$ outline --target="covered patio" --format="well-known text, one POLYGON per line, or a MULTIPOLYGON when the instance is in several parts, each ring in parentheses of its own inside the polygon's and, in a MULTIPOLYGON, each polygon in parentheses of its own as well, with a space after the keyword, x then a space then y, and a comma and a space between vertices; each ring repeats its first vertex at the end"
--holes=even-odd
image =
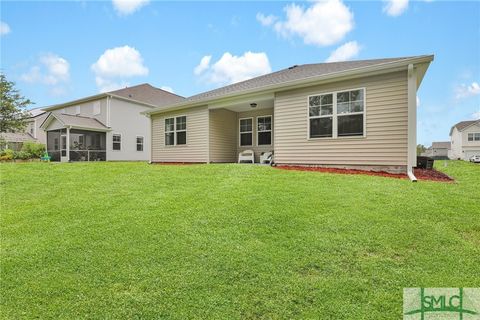
POLYGON ((273 95, 269 94, 265 94, 241 99, 237 99, 209 105, 209 121, 210 125, 209 130, 209 158, 210 162, 238 162, 239 158, 239 153, 249 150, 254 153, 254 162, 259 164, 262 153, 274 151, 274 102, 273 95))
POLYGON ((62 114, 50 113, 41 126, 47 133, 47 149, 52 161, 70 162, 71 161, 107 161, 106 148, 106 132, 110 130, 97 120, 93 118, 62 114))

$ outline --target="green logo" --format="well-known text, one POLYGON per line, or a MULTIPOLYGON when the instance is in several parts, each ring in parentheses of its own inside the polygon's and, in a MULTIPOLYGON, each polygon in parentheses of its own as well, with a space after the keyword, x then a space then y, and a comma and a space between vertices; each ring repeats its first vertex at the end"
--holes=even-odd
POLYGON ((412 320, 417 319, 423 320, 432 319, 458 319, 462 320, 475 319, 480 319, 480 288, 404 288, 404 319, 412 320))

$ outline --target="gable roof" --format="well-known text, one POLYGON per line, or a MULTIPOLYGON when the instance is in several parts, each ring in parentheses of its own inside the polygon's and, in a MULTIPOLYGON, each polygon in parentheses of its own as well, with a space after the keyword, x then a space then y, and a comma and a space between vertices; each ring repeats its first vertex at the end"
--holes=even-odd
POLYGON ((480 119, 478 120, 462 121, 458 123, 451 127, 450 133, 450 137, 452 133, 454 128, 457 128, 458 131, 462 131, 467 128, 471 126, 476 123, 480 123, 480 119))
POLYGON ((56 113, 50 113, 40 126, 41 128, 46 129, 49 123, 54 119, 58 120, 64 127, 69 127, 79 129, 87 129, 97 131, 109 131, 110 129, 104 125, 99 121, 97 119, 88 117, 73 115, 64 114, 56 113))
POLYGON ((450 149, 451 145, 451 143, 449 142, 432 142, 432 146, 431 146, 432 148, 441 149, 450 149))
POLYGON ((165 105, 180 102, 186 98, 152 86, 149 84, 146 83, 134 86, 90 96, 67 102, 42 108, 43 111, 51 111, 68 106, 109 97, 113 97, 124 100, 140 104, 151 108, 160 107, 165 105))
POLYGON ((4 139, 7 142, 18 142, 33 141, 37 141, 37 139, 36 139, 28 133, 21 133, 5 132, 1 132, 0 134, 0 138, 4 139))
POLYGON ((271 73, 202 93, 189 97, 179 103, 143 112, 146 114, 151 114, 164 111, 185 105, 192 105, 219 99, 250 93, 288 87, 290 85, 301 84, 325 79, 336 78, 347 75, 353 71, 364 72, 371 71, 375 69, 385 69, 403 66, 403 67, 409 63, 430 63, 433 59, 433 55, 425 55, 421 56, 406 57, 351 61, 328 63, 324 63, 297 65, 271 73))
POLYGON ((30 112, 29 113, 29 117, 27 118, 33 118, 41 115, 47 112, 45 111, 40 108, 34 108, 26 111, 30 112))
POLYGON ((142 84, 113 91, 107 92, 109 94, 147 103, 152 105, 159 106, 175 103, 184 100, 185 98, 170 92, 154 87, 147 83, 142 84))

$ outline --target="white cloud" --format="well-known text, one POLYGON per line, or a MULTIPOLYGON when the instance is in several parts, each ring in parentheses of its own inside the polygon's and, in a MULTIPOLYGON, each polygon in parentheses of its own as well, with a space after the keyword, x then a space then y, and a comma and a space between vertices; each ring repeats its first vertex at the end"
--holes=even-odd
POLYGON ((174 91, 171 87, 167 86, 163 86, 159 89, 161 89, 168 92, 173 93, 174 93, 174 91))
MULTIPOLYGON (((69 71, 70 66, 67 60, 55 54, 49 53, 50 54, 41 55, 38 64, 30 68, 29 72, 21 75, 21 80, 30 83, 39 83, 49 85, 55 85, 66 82, 68 81, 70 76, 69 71)), ((61 89, 58 89, 57 92, 61 89)))
POLYGON ((331 62, 346 61, 351 59, 354 57, 356 57, 361 49, 360 45, 355 41, 351 41, 346 43, 334 50, 326 60, 325 62, 331 62))
POLYGON ((354 25, 354 16, 350 9, 340 0, 321 0, 315 2, 308 8, 294 4, 287 5, 284 9, 286 16, 285 20, 278 20, 274 24, 272 20, 277 20, 272 16, 265 17, 263 14, 257 14, 257 19, 263 24, 271 24, 276 32, 282 36, 288 38, 295 36, 301 37, 305 44, 310 44, 320 46, 327 46, 337 43, 343 39, 347 33, 353 29, 354 25))
POLYGON ((263 26, 270 26, 279 19, 277 17, 273 15, 269 15, 267 16, 261 13, 257 13, 256 18, 263 26))
POLYGON ((466 98, 480 94, 480 87, 479 83, 474 81, 469 85, 462 84, 460 85, 455 88, 455 95, 456 99, 461 99, 466 98))
POLYGON ((96 76, 96 83, 101 92, 109 91, 127 86, 128 84, 124 79, 136 76, 143 76, 148 75, 149 71, 147 67, 144 66, 142 57, 139 51, 134 48, 126 46, 107 49, 91 67, 96 76))
POLYGON ((201 60, 198 66, 195 67, 194 72, 195 75, 198 75, 205 71, 205 70, 209 68, 209 66, 212 56, 210 55, 206 56, 204 56, 201 60))
POLYGON ((140 9, 142 7, 149 3, 149 0, 112 0, 112 3, 115 9, 119 15, 129 15, 140 9))
POLYGON ((229 84, 242 81, 271 72, 271 68, 268 57, 265 52, 256 53, 248 51, 241 56, 235 56, 227 52, 216 62, 212 65, 209 64, 211 58, 210 56, 205 56, 195 70, 201 70, 203 71, 195 74, 200 75, 210 83, 221 84, 229 84), (198 67, 202 65, 202 69, 198 67), (207 60, 206 57, 210 57, 207 60))
POLYGON ((384 1, 386 2, 383 8, 383 12, 390 16, 398 16, 402 14, 407 10, 409 2, 409 0, 388 0, 384 1))
POLYGON ((416 104, 418 108, 420 105, 420 99, 417 95, 416 98, 416 104))
POLYGON ((480 120, 480 111, 476 112, 475 112, 471 115, 472 117, 472 119, 476 120, 480 120))
POLYGON ((8 24, 2 21, 0 21, 0 35, 2 36, 7 34, 11 32, 11 30, 8 24))

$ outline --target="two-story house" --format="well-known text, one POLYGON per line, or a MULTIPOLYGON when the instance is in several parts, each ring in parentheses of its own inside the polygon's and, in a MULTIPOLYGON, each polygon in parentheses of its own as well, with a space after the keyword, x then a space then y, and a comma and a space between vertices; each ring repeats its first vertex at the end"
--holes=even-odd
POLYGON ((151 138, 150 119, 143 116, 141 112, 167 104, 181 102, 185 98, 154 87, 148 84, 143 84, 100 94, 44 108, 48 113, 40 128, 46 132, 47 149, 53 161, 146 161, 150 160, 151 138))
POLYGON ((40 128, 41 125, 48 115, 47 112, 39 108, 35 108, 30 110, 29 109, 30 117, 25 120, 26 124, 25 128, 25 132, 34 138, 38 143, 46 144, 46 132, 40 128))
POLYGON ((469 160, 472 156, 476 155, 480 155, 480 118, 479 120, 465 121, 460 122, 456 124, 452 127, 450 131, 451 147, 449 157, 450 159, 454 159, 469 160))

